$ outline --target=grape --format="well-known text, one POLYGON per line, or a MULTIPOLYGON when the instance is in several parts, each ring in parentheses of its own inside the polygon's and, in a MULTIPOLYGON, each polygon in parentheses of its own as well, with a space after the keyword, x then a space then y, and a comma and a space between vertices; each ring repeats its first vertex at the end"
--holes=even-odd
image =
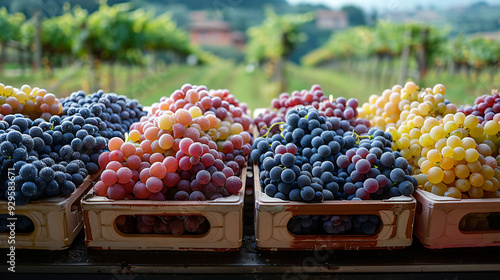
POLYGON ((268 184, 265 188, 264 192, 269 196, 272 197, 274 197, 278 191, 277 187, 276 186, 272 184, 268 184))
POLYGON ((289 168, 293 166, 296 160, 294 155, 290 153, 285 153, 281 158, 281 162, 285 167, 289 168))
POLYGON ((295 180, 296 176, 295 172, 293 170, 289 169, 285 169, 281 174, 281 179, 286 183, 291 183, 295 180))
POLYGON ((350 161, 348 157, 344 155, 342 155, 338 157, 336 162, 339 167, 342 168, 347 168, 347 165, 348 167, 350 161))
POLYGON ((204 170, 202 170, 196 174, 196 178, 198 181, 199 182, 204 185, 209 183, 211 179, 211 175, 208 171, 204 170))
POLYGON ((109 186, 107 190, 107 196, 111 199, 119 200, 124 198, 125 194, 125 190, 124 189, 121 185, 117 184, 116 184, 109 186))
POLYGON ((166 168, 162 162, 156 162, 152 164, 150 168, 150 172, 151 176, 158 177, 156 178, 163 179, 167 173, 167 169, 166 168))
POLYGON ((34 165, 30 164, 27 164, 22 166, 19 172, 23 180, 28 181, 33 181, 37 176, 38 171, 36 167, 34 165))
MULTIPOLYGON (((369 178, 364 181, 363 186, 366 192, 371 193, 369 194, 377 192, 379 190, 379 186, 378 181, 372 178, 369 178)), ((410 193, 411 194, 406 194, 408 195, 412 194, 410 193)))
MULTIPOLYGON (((128 182, 132 179, 132 172, 129 168, 125 167, 120 167, 116 173, 118 180, 117 182, 120 184, 124 184, 128 182)), ((153 168, 152 166, 151 170, 152 172, 152 168, 153 168)))
POLYGON ((399 168, 394 168, 390 173, 390 178, 392 182, 398 183, 403 181, 404 180, 404 176, 406 175, 404 171, 403 170, 399 168))
POLYGON ((360 159, 355 165, 356 170, 361 174, 365 174, 369 172, 371 167, 371 165, 369 161, 365 159, 360 159))
POLYGON ((315 192, 313 188, 309 187, 304 187, 303 189, 302 187, 300 194, 303 200, 306 201, 311 201, 313 200, 315 196, 315 192))
POLYGON ((205 195, 200 191, 193 191, 189 196, 189 201, 205 201, 206 199, 205 195))
POLYGON ((29 198, 33 198, 37 196, 38 194, 38 189, 35 183, 33 182, 28 182, 30 181, 23 183, 22 188, 21 186, 21 191, 23 195, 29 198))
MULTIPOLYGON (((115 184, 118 180, 117 174, 115 171, 108 169, 106 170, 104 170, 101 175, 101 180, 105 185, 110 186, 115 184)), ((59 172, 58 170, 56 173, 56 175, 58 171, 59 172)))
POLYGON ((398 184, 398 186, 399 192, 403 195, 404 195, 408 196, 412 194, 414 190, 414 185, 412 182, 406 181, 404 181, 398 184))
POLYGON ((216 186, 225 186, 226 176, 223 172, 217 171, 212 174, 211 179, 212 183, 216 186))
POLYGON ((73 193, 76 189, 76 188, 75 184, 71 181, 65 181, 64 183, 60 185, 60 189, 63 194, 69 194, 73 193))
POLYGON ((226 179, 225 187, 229 193, 236 194, 238 193, 243 186, 242 183, 241 179, 235 176, 231 176, 226 179))

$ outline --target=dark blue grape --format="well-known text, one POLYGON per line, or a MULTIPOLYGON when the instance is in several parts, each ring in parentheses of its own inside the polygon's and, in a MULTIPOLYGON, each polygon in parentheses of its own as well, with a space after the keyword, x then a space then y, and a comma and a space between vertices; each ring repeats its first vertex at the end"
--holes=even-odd
POLYGON ((271 179, 277 181, 281 180, 281 177, 283 170, 281 167, 277 166, 274 166, 269 173, 271 179))
POLYGON ((406 170, 409 165, 408 164, 407 160, 405 158, 401 157, 400 157, 396 159, 395 158, 394 166, 395 168, 399 168, 403 170, 406 170))
POLYGON ((293 166, 296 160, 294 155, 290 153, 285 153, 281 158, 281 162, 285 167, 289 168, 293 166))
POLYGON ((380 158, 380 162, 381 162, 383 166, 387 167, 391 167, 395 162, 395 158, 394 154, 390 152, 385 152, 387 153, 383 153, 380 158))
POLYGON ((289 194, 290 200, 293 201, 301 201, 302 199, 301 195, 301 191, 298 189, 292 189, 289 194))
POLYGON ((279 192, 275 194, 274 198, 278 198, 283 200, 287 200, 287 196, 284 194, 280 192, 279 192))
POLYGON ((305 187, 303 188, 302 188, 300 193, 303 200, 306 201, 311 201, 313 200, 315 196, 315 192, 313 188, 311 187, 305 187))
POLYGON ((287 183, 291 183, 295 180, 296 176, 295 172, 293 170, 289 169, 285 169, 281 174, 281 178, 283 182, 287 183))
POLYGON ((409 181, 403 181, 398 184, 398 189, 401 194, 407 196, 411 195, 414 191, 414 187, 413 182, 409 181))
POLYGON ((265 191, 266 195, 271 196, 269 197, 274 197, 275 195, 278 191, 276 186, 272 184, 268 184, 265 188, 264 193, 265 191))

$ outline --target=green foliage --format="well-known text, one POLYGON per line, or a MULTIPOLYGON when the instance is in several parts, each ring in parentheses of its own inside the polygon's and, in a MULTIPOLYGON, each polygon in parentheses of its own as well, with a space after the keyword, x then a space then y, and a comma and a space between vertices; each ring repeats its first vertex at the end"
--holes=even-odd
POLYGON ((10 41, 21 41, 21 34, 20 30, 22 25, 25 20, 24 14, 17 13, 13 14, 9 14, 5 8, 0 8, 0 43, 7 43, 10 41))
POLYGON ((172 20, 170 14, 166 13, 159 16, 153 19, 150 14, 148 14, 150 19, 145 21, 143 32, 144 40, 143 45, 145 49, 157 51, 160 50, 172 50, 181 54, 188 54, 191 52, 190 48, 188 35, 182 30, 177 28, 177 25, 172 20))
POLYGON ((303 57, 302 62, 306 65, 315 65, 332 60, 349 58, 355 56, 365 57, 370 55, 373 53, 374 35, 370 28, 364 27, 356 27, 341 31, 333 34, 329 40, 325 45, 303 57))
POLYGON ((468 56, 468 62, 476 68, 480 68, 484 66, 489 66, 496 65, 500 57, 500 42, 491 40, 491 39, 480 37, 471 39, 467 42, 468 56))
POLYGON ((331 60, 358 57, 382 56, 395 57, 400 56, 404 46, 409 46, 413 52, 425 46, 428 51, 428 59, 433 60, 439 55, 446 40, 447 31, 438 29, 434 27, 414 23, 404 24, 395 24, 387 22, 378 22, 376 26, 372 27, 359 26, 335 33, 325 45, 303 57, 302 62, 307 65, 314 65, 331 60), (423 32, 427 32, 427 39, 424 46, 422 36, 423 32), (411 35, 408 38, 407 34, 411 35))
POLYGON ((278 15, 271 9, 266 9, 266 18, 261 25, 249 28, 247 32, 249 39, 247 46, 247 60, 252 63, 259 62, 269 59, 277 59, 281 57, 286 57, 291 53, 298 43, 306 40, 304 34, 300 31, 300 27, 304 24, 314 19, 314 14, 310 13, 300 14, 292 14, 278 15))
MULTIPOLYGON (((69 11, 61 16, 49 18, 42 21, 41 28, 41 36, 42 50, 47 53, 52 54, 69 54, 73 53, 73 46, 78 37, 77 36, 81 28, 88 16, 86 11, 76 6, 71 12, 69 11)), ((30 21, 31 28, 30 33, 33 32, 34 28, 30 21)))
POLYGON ((355 26, 364 25, 366 24, 366 20, 364 12, 362 9, 356 6, 352 5, 348 5, 341 8, 341 10, 345 12, 347 15, 348 21, 350 26, 355 26))

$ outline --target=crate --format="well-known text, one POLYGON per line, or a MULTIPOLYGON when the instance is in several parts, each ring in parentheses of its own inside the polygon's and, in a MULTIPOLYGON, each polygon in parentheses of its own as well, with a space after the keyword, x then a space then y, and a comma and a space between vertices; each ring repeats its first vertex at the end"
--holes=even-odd
MULTIPOLYGON (((83 227, 82 208, 80 203, 81 199, 93 185, 93 181, 99 177, 100 173, 91 176, 89 175, 81 185, 70 195, 66 197, 58 196, 31 202, 25 205, 15 207, 15 214, 25 216, 32 220, 34 225, 34 231, 31 233, 17 233, 15 241, 16 249, 62 250, 68 248, 83 227)), ((0 248, 9 248, 11 245, 7 243, 9 233, 0 233, 0 248)), ((7 201, 0 201, 0 214, 8 214, 8 205, 7 201)))
POLYGON ((418 202, 415 220, 415 235, 425 247, 433 249, 467 247, 475 247, 500 246, 500 231, 461 231, 459 228, 459 223, 464 216, 470 213, 500 212, 500 198, 466 199, 457 199, 448 197, 438 196, 423 190, 416 190, 414 195, 418 202))
POLYGON ((242 219, 245 192, 246 166, 242 169, 240 177, 244 185, 238 194, 210 201, 160 201, 138 200, 112 200, 105 197, 95 196, 92 190, 82 200, 85 229, 85 243, 90 247, 95 249, 110 250, 165 250, 188 251, 235 251, 241 247, 243 226, 242 219), (119 231, 114 222, 119 215, 175 215, 179 216, 186 215, 203 215, 210 224, 210 229, 204 235, 184 235, 176 236, 168 234, 125 234, 119 231))
POLYGON ((412 244, 413 223, 416 206, 416 200, 412 197, 399 197, 378 201, 374 200, 360 201, 325 201, 321 203, 311 203, 288 201, 269 197, 261 191, 258 173, 258 167, 255 163, 254 168, 255 202, 255 228, 256 244, 260 249, 269 250, 325 250, 340 249, 344 250, 371 249, 389 249, 402 248, 412 244), (291 218, 298 215, 366 215, 378 215, 381 220, 381 225, 378 231, 371 235, 293 235, 286 226, 291 218))

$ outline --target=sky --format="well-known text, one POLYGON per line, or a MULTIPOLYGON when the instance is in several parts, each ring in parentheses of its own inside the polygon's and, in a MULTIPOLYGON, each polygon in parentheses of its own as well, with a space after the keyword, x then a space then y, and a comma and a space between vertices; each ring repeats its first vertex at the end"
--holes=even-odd
MULTIPOLYGON (((388 12, 400 10, 410 10, 414 8, 418 5, 425 8, 429 7, 431 5, 437 8, 445 8, 459 6, 466 6, 480 1, 478 0, 288 0, 289 3, 293 4, 304 3, 323 4, 337 9, 348 4, 352 4, 362 7, 366 12, 375 9, 381 12, 388 12)), ((486 2, 492 5, 500 5, 500 0, 481 0, 482 2, 486 2)))

